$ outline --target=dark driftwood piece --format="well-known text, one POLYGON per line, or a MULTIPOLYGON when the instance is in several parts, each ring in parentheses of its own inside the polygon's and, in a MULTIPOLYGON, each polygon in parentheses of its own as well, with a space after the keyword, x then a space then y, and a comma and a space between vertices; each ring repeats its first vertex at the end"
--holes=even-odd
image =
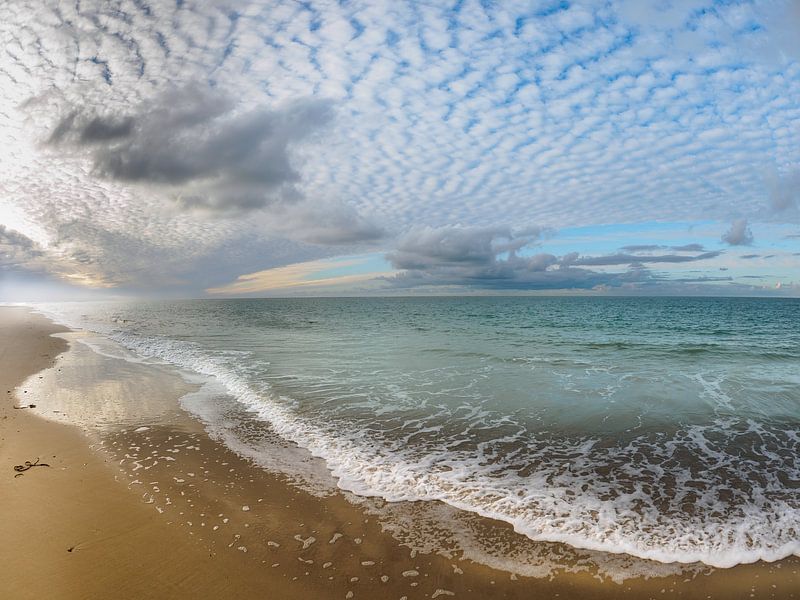
POLYGON ((50 467, 50 465, 46 463, 40 463, 38 458, 32 463, 29 461, 25 461, 24 465, 17 465, 12 468, 16 471, 15 477, 18 477, 24 474, 24 472, 34 467, 50 467))

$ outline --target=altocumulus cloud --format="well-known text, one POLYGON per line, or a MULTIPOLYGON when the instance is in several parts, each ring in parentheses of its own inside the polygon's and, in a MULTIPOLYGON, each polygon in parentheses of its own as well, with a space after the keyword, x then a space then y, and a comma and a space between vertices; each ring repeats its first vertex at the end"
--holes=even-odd
MULTIPOLYGON (((799 221, 796 170, 800 160, 797 132, 800 74, 797 2, 790 0, 643 2, 634 0, 419 3, 342 2, 151 0, 56 2, 20 0, 5 3, 0 26, 0 122, 2 223, 37 242, 27 251, 23 239, 7 245, 16 265, 33 265, 72 280, 191 295, 231 280, 232 276, 354 252, 387 251, 403 274, 391 280, 396 286, 447 281, 488 289, 610 286, 657 281, 659 264, 676 275, 703 261, 704 248, 683 241, 703 241, 712 251, 723 232, 716 224, 745 216, 766 247, 771 235, 762 220, 787 225, 773 235, 794 234, 799 221), (596 257, 603 245, 569 246, 590 256, 537 252, 538 235, 507 226, 534 223, 556 229, 654 222, 715 223, 704 238, 623 237, 612 244, 630 244, 615 253, 596 257)), ((728 242, 747 243, 747 227, 726 234, 728 242)))
POLYGON ((795 210, 800 206, 800 169, 796 169, 782 177, 774 175, 768 177, 770 208, 777 213, 783 213, 795 210))

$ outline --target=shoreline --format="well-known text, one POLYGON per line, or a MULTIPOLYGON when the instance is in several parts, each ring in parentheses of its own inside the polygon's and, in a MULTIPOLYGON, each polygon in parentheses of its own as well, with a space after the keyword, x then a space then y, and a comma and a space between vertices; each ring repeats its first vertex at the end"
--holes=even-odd
MULTIPOLYGON (((28 377, 58 364, 68 350, 67 342, 49 335, 68 331, 20 307, 0 309, 0 359, 4 365, 0 376, 5 397, 0 410, 0 473, 4 481, 0 489, 0 538, 4 541, 0 555, 0 597, 17 599, 34 598, 81 598, 246 597, 257 594, 260 588, 252 579, 229 577, 239 569, 237 562, 225 557, 210 558, 205 548, 184 536, 177 536, 167 529, 157 513, 145 504, 120 481, 108 457, 92 449, 86 436, 76 427, 45 420, 26 409, 14 410, 11 405, 20 399, 36 405, 37 399, 23 389, 14 390, 28 377), (38 457, 50 468, 31 469, 15 479, 12 466, 38 457)), ((288 590, 285 597, 299 597, 288 590)))
MULTIPOLYGON (((90 354, 70 367, 82 379, 89 373, 104 384, 94 406, 110 406, 101 428, 87 435, 74 426, 53 422, 31 413, 46 405, 48 397, 65 388, 66 371, 58 371, 77 357, 76 344, 49 335, 69 331, 23 308, 1 307, 0 314, 2 333, 3 386, 10 391, 37 372, 44 391, 21 390, 22 401, 37 404, 37 409, 12 410, 8 392, 0 413, 0 464, 12 484, 0 490, 1 536, 9 542, 0 556, 0 595, 13 598, 38 597, 89 598, 112 597, 262 597, 266 592, 281 598, 327 598, 393 596, 400 598, 475 597, 657 597, 794 598, 800 583, 797 559, 741 566, 692 576, 682 572, 653 579, 629 578, 620 583, 598 580, 587 570, 544 578, 520 577, 470 561, 464 549, 456 549, 451 557, 414 552, 385 530, 399 509, 411 509, 411 519, 448 514, 449 509, 435 506, 400 507, 365 499, 353 505, 342 493, 320 496, 308 493, 236 454, 208 434, 201 423, 180 408, 178 399, 192 388, 167 372, 155 373, 151 365, 110 367, 109 359, 89 370, 90 354), (114 399, 123 394, 115 387, 127 385, 160 397, 148 410, 114 399), (52 467, 32 470, 14 480, 10 466, 39 456, 52 467), (137 421, 124 423, 128 413, 137 421)), ((480 535, 509 535, 510 526, 472 516, 480 535)), ((76 383, 75 406, 88 401, 80 388, 76 383)), ((432 540, 445 535, 433 531, 432 540)))

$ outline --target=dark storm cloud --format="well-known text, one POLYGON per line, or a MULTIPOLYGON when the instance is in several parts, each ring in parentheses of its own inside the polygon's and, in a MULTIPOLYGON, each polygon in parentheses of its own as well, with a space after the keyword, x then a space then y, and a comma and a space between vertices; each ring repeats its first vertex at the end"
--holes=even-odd
POLYGON ((103 142, 127 137, 131 135, 133 129, 134 121, 133 117, 126 117, 118 118, 114 117, 90 116, 81 113, 77 110, 73 110, 59 121, 48 140, 52 144, 58 144, 70 140, 74 142, 85 143, 103 142))
POLYGON ((57 123, 49 139, 51 144, 88 148, 92 154, 95 174, 119 181, 173 186, 181 206, 217 210, 244 210, 261 208, 278 200, 295 201, 302 197, 292 185, 300 180, 300 175, 291 162, 289 151, 292 146, 319 130, 332 119, 332 103, 322 100, 299 100, 278 107, 243 109, 225 94, 204 86, 193 85, 178 89, 170 89, 153 100, 141 104, 130 115, 94 114, 72 110, 57 123))
POLYGON ((108 120, 95 117, 88 122, 81 133, 81 142, 98 142, 128 137, 132 132, 134 121, 131 117, 115 120, 108 120))
POLYGON ((534 244, 542 233, 536 227, 523 233, 500 227, 454 227, 437 228, 425 227, 413 229, 400 239, 395 250, 386 255, 393 267, 402 271, 398 275, 385 279, 395 287, 440 286, 464 286, 481 289, 501 290, 588 289, 600 286, 617 286, 655 280, 654 276, 640 264, 633 265, 624 273, 607 273, 581 268, 576 264, 582 259, 575 253, 560 258, 548 252, 521 256, 519 251, 534 244))
MULTIPOLYGON (((476 288, 500 290, 573 289, 649 284, 661 280, 644 264, 669 263, 684 263, 709 259, 719 256, 721 252, 702 252, 694 255, 676 254, 646 255, 623 253, 601 256, 581 256, 577 251, 560 257, 547 253, 521 255, 520 250, 531 246, 538 241, 542 231, 535 228, 523 234, 504 227, 424 227, 411 230, 399 239, 395 250, 387 254, 387 260, 402 273, 387 279, 392 285, 404 287, 427 286, 466 286, 476 288), (626 270, 622 272, 596 271, 588 267, 625 266, 626 270)), ((639 251, 649 251, 664 247, 654 245, 628 246, 639 251)), ((684 252, 702 250, 702 246, 695 244, 679 248, 684 252)))
POLYGON ((395 250, 388 254, 388 258, 396 269, 427 269, 441 267, 491 268, 498 254, 506 252, 513 253, 535 241, 541 233, 537 230, 531 231, 525 235, 515 236, 508 227, 463 227, 454 226, 441 228, 425 227, 414 228, 400 239, 395 250))

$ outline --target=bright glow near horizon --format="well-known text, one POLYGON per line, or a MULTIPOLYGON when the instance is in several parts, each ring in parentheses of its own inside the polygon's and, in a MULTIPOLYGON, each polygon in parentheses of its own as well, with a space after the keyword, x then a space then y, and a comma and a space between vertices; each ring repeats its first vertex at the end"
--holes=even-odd
POLYGON ((0 301, 49 287, 60 298, 106 288, 108 294, 151 296, 254 295, 265 293, 499 293, 540 292, 800 295, 800 3, 790 0, 764 2, 590 0, 573 2, 425 3, 163 2, 79 3, 16 2, 5 8, 0 33, 6 52, 0 59, 0 301))

